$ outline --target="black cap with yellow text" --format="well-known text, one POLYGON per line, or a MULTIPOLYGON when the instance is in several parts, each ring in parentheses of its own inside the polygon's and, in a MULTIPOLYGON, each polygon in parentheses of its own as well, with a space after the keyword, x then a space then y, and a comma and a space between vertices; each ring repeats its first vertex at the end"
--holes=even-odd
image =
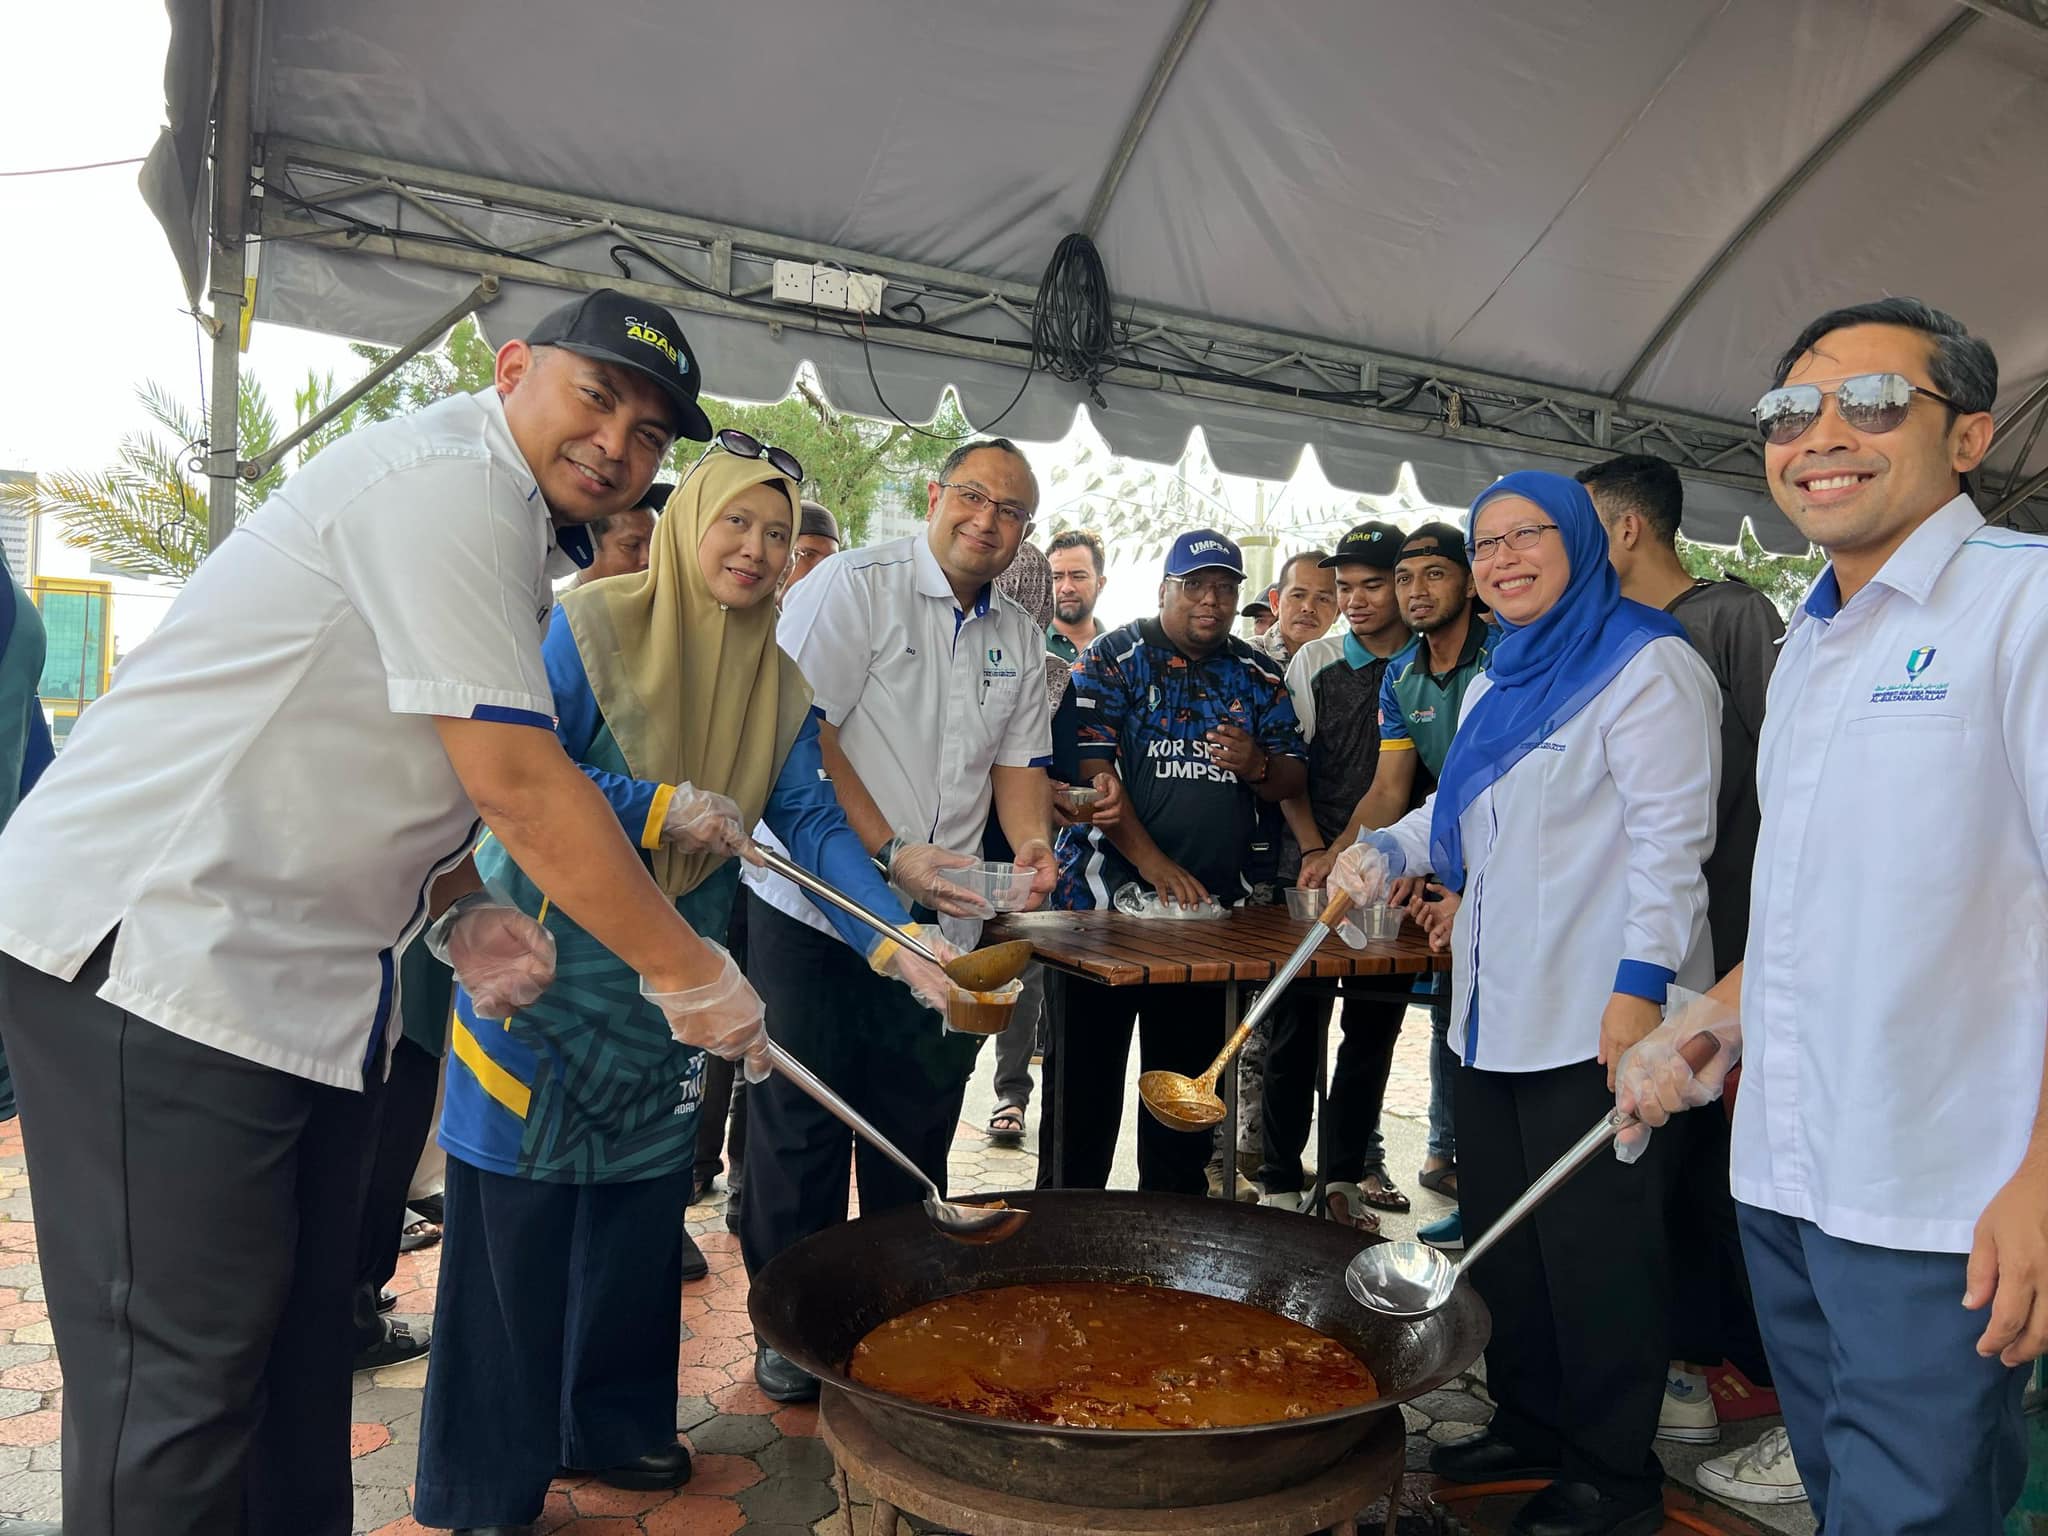
POLYGON ((525 339, 529 346, 554 346, 635 371, 656 383, 672 404, 677 435, 696 441, 708 441, 714 429, 698 401, 701 381, 695 357, 673 315, 660 304, 631 298, 616 290, 603 289, 550 312, 539 321, 525 339))

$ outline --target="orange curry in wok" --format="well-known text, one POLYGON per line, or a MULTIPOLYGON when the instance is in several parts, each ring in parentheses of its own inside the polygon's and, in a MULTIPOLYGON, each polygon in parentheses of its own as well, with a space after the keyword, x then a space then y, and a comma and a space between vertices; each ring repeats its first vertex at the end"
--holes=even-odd
POLYGON ((1284 1317, 1238 1302, 1146 1284, 1065 1282, 1012 1285, 958 1294, 912 1309, 872 1330, 856 1347, 847 1372, 865 1386, 932 1405, 1009 1420, 1073 1427, 1132 1429, 1207 1429, 1296 1419, 1369 1402, 1379 1391, 1364 1362, 1336 1340, 1284 1317))

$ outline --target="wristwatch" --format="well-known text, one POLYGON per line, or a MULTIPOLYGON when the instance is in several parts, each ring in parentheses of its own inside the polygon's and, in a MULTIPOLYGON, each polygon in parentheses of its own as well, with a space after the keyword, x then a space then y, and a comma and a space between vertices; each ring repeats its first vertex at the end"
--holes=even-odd
POLYGON ((904 839, 899 836, 892 836, 872 854, 872 858, 880 869, 885 879, 890 876, 894 859, 904 846, 904 839))

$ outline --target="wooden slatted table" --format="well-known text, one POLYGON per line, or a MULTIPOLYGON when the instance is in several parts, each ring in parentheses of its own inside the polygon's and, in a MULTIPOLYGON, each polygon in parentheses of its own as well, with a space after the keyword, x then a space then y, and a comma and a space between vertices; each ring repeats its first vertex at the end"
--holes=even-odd
MULTIPOLYGON (((1144 919, 1113 911, 1051 911, 1006 915, 987 924, 982 943, 1028 939, 1041 962, 1081 982, 1117 987, 1168 984, 1212 984, 1223 988, 1225 1040, 1236 1029, 1247 995, 1272 978, 1308 930, 1308 921, 1291 918, 1283 905, 1238 907, 1213 920, 1144 919)), ((1407 998, 1410 990, 1395 980, 1449 970, 1449 954, 1432 952, 1418 927, 1406 922, 1397 938, 1354 950, 1333 934, 1324 939, 1296 980, 1388 977, 1387 999, 1407 998)), ((1237 1139, 1237 1072, 1226 1070, 1220 1088, 1225 1103, 1224 1142, 1228 1152, 1223 1197, 1234 1195, 1237 1139)), ((1050 1179, 1058 1186, 1062 1177, 1059 1116, 1063 1108, 1063 1082, 1048 1085, 1044 1114, 1052 1119, 1045 1138, 1051 1149, 1050 1179)), ((1322 1105, 1327 1022, 1317 1031, 1318 1165, 1314 1194, 1319 1208, 1324 1173, 1322 1105)), ((1055 1044, 1056 1078, 1063 1078, 1066 1053, 1055 1044)), ((1047 1010, 1054 1031, 1063 1031, 1063 1010, 1047 1010)))

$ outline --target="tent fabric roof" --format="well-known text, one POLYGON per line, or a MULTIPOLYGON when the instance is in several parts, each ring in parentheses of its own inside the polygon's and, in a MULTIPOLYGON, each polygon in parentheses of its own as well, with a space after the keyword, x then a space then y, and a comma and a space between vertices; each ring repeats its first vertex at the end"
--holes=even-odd
MULTIPOLYGON (((1914 293, 1956 314, 2000 352, 2005 407, 2048 380, 2048 32, 1936 0, 1290 0, 1269 4, 1208 5, 1129 160, 1096 237, 1117 300, 1264 328, 1740 421, 1787 339, 1821 309, 1886 293, 1914 293)), ((1080 226, 1185 1, 751 0, 744 6, 594 0, 577 7, 507 0, 459 14, 407 0, 262 0, 255 131, 1034 285, 1059 238, 1080 226)), ((1338 484, 1379 487, 1409 458, 1432 497, 1454 502, 1542 454, 1109 385, 1095 419, 1118 452, 1170 460, 1199 421, 1222 469, 1284 475, 1306 440, 1338 484)), ((684 320, 716 393, 777 396, 806 356, 850 409, 876 410, 869 366, 895 409, 922 420, 950 381, 977 423, 993 417, 1018 389, 1015 368, 699 314, 684 320)), ((271 242, 262 250, 258 316, 396 344, 448 308, 474 278, 306 242, 271 242)), ((172 0, 171 127, 151 199, 190 258, 193 103, 208 100, 213 5, 172 0)), ((1745 513, 1777 548, 1804 546, 1761 495, 1704 479, 1692 484, 1688 523, 1725 539, 1745 513)), ((1057 437, 1086 391, 1040 375, 1001 430, 1057 437)), ((558 295, 517 284, 483 318, 510 335, 558 295)), ((550 258, 611 272, 602 240, 550 258)), ((478 211, 497 239, 521 232, 517 213, 478 211)))

